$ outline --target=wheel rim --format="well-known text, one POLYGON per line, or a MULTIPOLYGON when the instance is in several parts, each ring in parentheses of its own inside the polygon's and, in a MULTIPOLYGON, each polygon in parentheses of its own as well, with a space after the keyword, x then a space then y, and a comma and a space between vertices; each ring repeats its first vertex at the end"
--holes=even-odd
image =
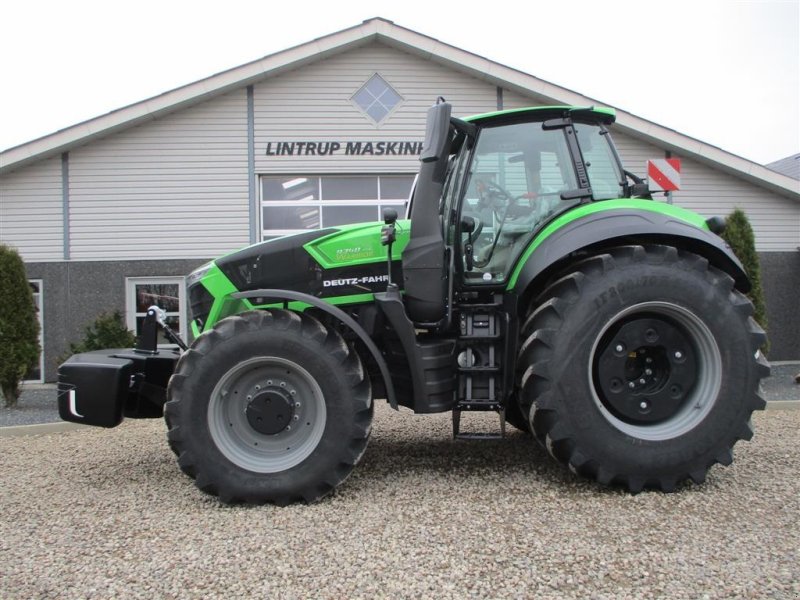
POLYGON ((685 434, 703 421, 716 403, 722 380, 722 364, 719 350, 712 333, 701 319, 684 307, 668 302, 648 302, 626 308, 611 319, 598 336, 592 350, 589 373, 595 404, 608 422, 624 433, 637 438, 654 441, 670 439, 685 434))
POLYGON ((255 357, 238 364, 225 374, 212 391, 207 414, 210 434, 217 447, 227 459, 243 469, 259 473, 274 473, 284 471, 298 465, 315 450, 325 429, 326 409, 322 390, 314 378, 301 366, 291 361, 276 357, 255 357))

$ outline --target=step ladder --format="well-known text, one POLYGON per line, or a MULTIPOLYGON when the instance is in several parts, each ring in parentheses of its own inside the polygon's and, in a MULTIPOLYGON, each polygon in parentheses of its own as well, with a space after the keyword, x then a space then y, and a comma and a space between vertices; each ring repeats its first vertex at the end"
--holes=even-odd
POLYGON ((503 346, 497 343, 503 336, 501 312, 501 299, 494 303, 470 304, 460 304, 456 307, 459 314, 459 332, 457 353, 458 359, 458 400, 452 412, 453 439, 501 439, 505 437, 505 408, 497 397, 502 377, 501 354, 496 346, 503 346), (472 411, 493 411, 498 414, 500 421, 500 432, 461 432, 461 413, 472 411))

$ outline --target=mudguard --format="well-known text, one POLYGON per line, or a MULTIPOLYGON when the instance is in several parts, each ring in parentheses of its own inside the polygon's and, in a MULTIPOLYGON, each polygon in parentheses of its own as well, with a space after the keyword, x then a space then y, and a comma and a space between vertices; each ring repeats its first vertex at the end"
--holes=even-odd
POLYGON ((701 216, 676 206, 638 200, 617 200, 594 203, 569 212, 554 220, 535 237, 522 254, 507 286, 507 291, 515 291, 522 296, 531 293, 530 287, 537 278, 558 268, 572 253, 624 244, 658 243, 672 245, 705 257, 710 263, 733 277, 737 289, 746 293, 750 288, 750 282, 741 263, 723 239, 710 231, 701 216))
POLYGON ((236 299, 267 298, 271 301, 302 302, 324 311, 331 315, 353 331, 365 345, 378 365, 386 390, 387 399, 391 407, 397 410, 398 405, 390 372, 383 356, 373 341, 362 327, 353 318, 337 307, 315 297, 300 292, 276 289, 261 289, 243 292, 238 292, 230 295, 236 299))

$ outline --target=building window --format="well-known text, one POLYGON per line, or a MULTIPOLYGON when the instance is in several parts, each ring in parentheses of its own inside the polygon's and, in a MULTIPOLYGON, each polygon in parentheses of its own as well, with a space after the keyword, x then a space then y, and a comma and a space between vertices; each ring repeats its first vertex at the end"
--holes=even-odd
POLYGON ((414 175, 359 175, 345 176, 286 175, 282 176, 261 176, 262 237, 266 238, 309 230, 361 222, 382 221, 382 210, 387 207, 394 207, 402 216, 414 179, 414 175))
MULTIPOLYGON (((177 333, 182 336, 186 330, 185 289, 185 283, 183 278, 169 277, 158 277, 142 278, 135 277, 126 279, 126 315, 127 327, 139 336, 148 308, 155 304, 167 312, 167 324, 177 333)), ((162 331, 159 329, 158 344, 169 344, 162 331)))
POLYGON ((39 335, 39 341, 41 350, 38 361, 26 374, 24 378, 25 382, 39 383, 43 382, 43 350, 44 346, 43 323, 43 311, 42 294, 43 284, 42 280, 37 279, 28 281, 31 288, 35 307, 40 326, 39 335))
POLYGON ((384 120, 403 99, 381 76, 376 73, 353 95, 352 101, 367 115, 377 124, 384 120))

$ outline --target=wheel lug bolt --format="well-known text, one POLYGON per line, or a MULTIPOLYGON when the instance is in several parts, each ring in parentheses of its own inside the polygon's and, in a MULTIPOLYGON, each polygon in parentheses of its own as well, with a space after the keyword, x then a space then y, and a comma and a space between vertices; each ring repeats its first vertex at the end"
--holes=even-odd
POLYGON ((616 351, 620 353, 623 352, 624 348, 621 344, 618 344, 615 348, 616 351))
POLYGON ((643 402, 640 403, 640 409, 645 410, 648 408, 648 403, 643 401, 643 402))
POLYGON ((678 351, 677 350, 674 354, 674 357, 679 360, 682 358, 683 358, 683 356, 682 352, 678 351))
POLYGON ((281 388, 285 388, 286 387, 286 383, 285 382, 281 382, 280 385, 281 388))
POLYGON ((650 357, 646 358, 646 363, 652 363, 652 358, 648 358, 650 357))
POLYGON ((628 385, 631 389, 635 387, 635 384, 632 380, 628 385))
POLYGON ((299 419, 299 415, 294 415, 293 419, 294 421, 298 421, 299 419))
POLYGON ((296 402, 295 404, 295 408, 300 408, 301 406, 300 402, 296 402))
POLYGON ((287 425, 285 429, 288 431, 291 430, 291 425, 287 425))
POLYGON ((652 370, 650 369, 646 369, 645 372, 646 375, 652 375, 652 370))
POLYGON ((640 378, 639 381, 640 384, 645 384, 646 382, 647 381, 643 378, 640 378))

